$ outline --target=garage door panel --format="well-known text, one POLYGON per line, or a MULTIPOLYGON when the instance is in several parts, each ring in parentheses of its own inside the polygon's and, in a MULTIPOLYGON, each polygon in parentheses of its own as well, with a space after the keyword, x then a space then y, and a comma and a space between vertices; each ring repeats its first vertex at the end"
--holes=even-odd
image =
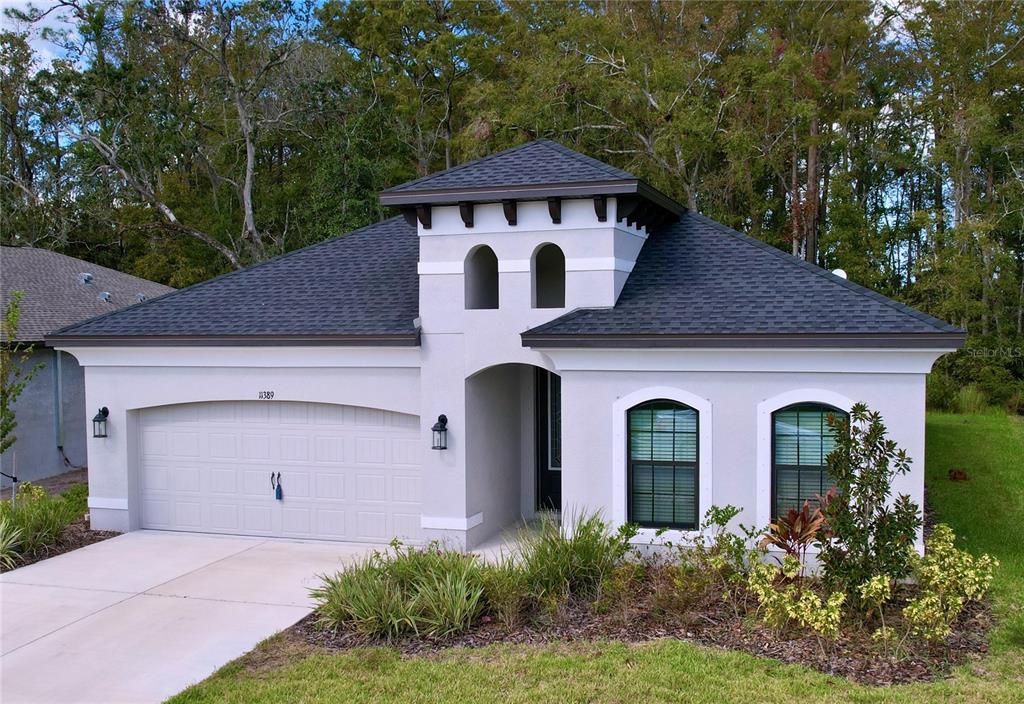
POLYGON ((420 535, 421 480, 419 470, 423 452, 418 417, 367 408, 286 402, 220 402, 144 410, 140 415, 142 519, 144 527, 230 533, 353 540, 417 539, 420 535), (275 501, 270 476, 280 472, 284 500, 275 501))

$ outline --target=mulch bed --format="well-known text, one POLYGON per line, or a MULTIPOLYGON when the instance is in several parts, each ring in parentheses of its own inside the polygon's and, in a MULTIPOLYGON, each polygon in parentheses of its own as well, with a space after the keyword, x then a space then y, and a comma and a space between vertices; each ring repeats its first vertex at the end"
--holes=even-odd
MULTIPOLYGON (((431 657, 452 648, 477 648, 493 644, 542 644, 602 640, 642 643, 657 639, 669 638, 721 649, 741 651, 791 664, 799 664, 862 684, 887 685, 932 681, 947 676, 952 667, 988 651, 986 634, 993 622, 987 605, 975 604, 967 608, 945 644, 931 645, 919 643, 906 644, 901 658, 889 657, 882 646, 870 640, 871 629, 854 626, 845 627, 832 643, 797 633, 777 633, 749 616, 735 614, 733 607, 720 600, 708 600, 678 619, 668 619, 637 608, 599 613, 589 602, 563 607, 557 616, 531 620, 510 631, 496 621, 486 618, 467 633, 443 641, 411 636, 388 642, 347 631, 329 632, 318 626, 315 612, 290 628, 287 637, 325 650, 340 651, 369 646, 389 646, 407 657, 431 657)), ((643 605, 642 597, 633 602, 643 605)))

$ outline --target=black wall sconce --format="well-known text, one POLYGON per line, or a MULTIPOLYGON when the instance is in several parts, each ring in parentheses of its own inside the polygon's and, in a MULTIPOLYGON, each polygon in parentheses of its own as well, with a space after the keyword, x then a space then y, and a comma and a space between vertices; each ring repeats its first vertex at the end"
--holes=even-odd
POLYGON ((109 411, 107 407, 102 407, 92 419, 93 427, 93 438, 107 438, 107 419, 109 415, 109 411))
POLYGON ((443 450, 447 449, 447 424, 448 420, 445 414, 440 414, 437 421, 432 427, 432 450, 443 450))

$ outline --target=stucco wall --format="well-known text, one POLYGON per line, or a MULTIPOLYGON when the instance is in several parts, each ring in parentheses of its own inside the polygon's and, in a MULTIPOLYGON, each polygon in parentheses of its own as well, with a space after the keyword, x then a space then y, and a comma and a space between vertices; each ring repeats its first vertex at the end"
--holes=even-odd
POLYGON ((86 370, 87 406, 109 408, 108 438, 89 438, 90 507, 94 527, 120 531, 138 528, 138 410, 148 407, 206 401, 257 400, 261 391, 274 391, 274 401, 304 401, 370 407, 414 415, 420 414, 419 350, 411 349, 259 348, 82 348, 75 351, 86 370))
MULTIPOLYGON (((710 464, 710 486, 706 486, 703 467, 699 514, 712 505, 732 504, 743 510, 737 521, 749 525, 764 525, 770 520, 770 415, 773 410, 799 401, 820 401, 848 409, 853 402, 863 401, 883 415, 891 437, 913 457, 912 473, 897 479, 893 491, 908 494, 919 506, 923 504, 925 432, 925 373, 760 371, 614 371, 606 370, 562 370, 563 426, 563 512, 583 508, 601 510, 607 518, 621 524, 626 518, 625 493, 625 411, 632 406, 652 398, 674 397, 701 409, 701 460, 710 464)), ((666 536, 677 539, 686 538, 682 534, 666 536)), ((652 536, 645 533, 641 540, 650 540, 652 536)))
POLYGON ((470 514, 483 513, 484 521, 471 537, 474 542, 483 540, 514 524, 521 516, 520 493, 522 463, 520 433, 521 426, 520 367, 516 365, 501 365, 478 374, 466 381, 467 445, 467 504, 470 514))
MULTIPOLYGON (((38 364, 42 366, 26 387, 14 406, 18 426, 15 432, 17 440, 13 448, 2 456, 2 468, 5 473, 12 474, 16 453, 18 478, 23 481, 32 481, 60 474, 72 468, 65 464, 59 448, 62 442, 64 451, 72 465, 84 466, 86 462, 86 417, 84 372, 74 357, 60 352, 60 376, 55 362, 58 353, 51 349, 36 349, 27 361, 20 364, 25 371, 38 364), (62 424, 58 421, 62 413, 62 424)), ((10 486, 10 480, 2 477, 3 486, 10 486)))

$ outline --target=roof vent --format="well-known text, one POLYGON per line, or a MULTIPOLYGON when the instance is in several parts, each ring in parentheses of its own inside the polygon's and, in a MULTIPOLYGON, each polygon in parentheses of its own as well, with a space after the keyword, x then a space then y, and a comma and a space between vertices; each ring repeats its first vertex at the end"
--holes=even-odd
POLYGON ((109 302, 111 299, 111 293, 107 291, 103 291, 98 295, 98 300, 105 302, 109 302))
POLYGON ((93 280, 93 275, 87 272, 83 272, 78 275, 79 283, 86 285, 91 284, 93 280))
POLYGON ((848 279, 847 273, 842 268, 838 268, 831 271, 832 274, 840 278, 844 279, 848 279))
POLYGON ((146 294, 140 292, 136 294, 135 298, 136 298, 137 302, 141 303, 146 301, 148 299, 147 298, 146 294))

